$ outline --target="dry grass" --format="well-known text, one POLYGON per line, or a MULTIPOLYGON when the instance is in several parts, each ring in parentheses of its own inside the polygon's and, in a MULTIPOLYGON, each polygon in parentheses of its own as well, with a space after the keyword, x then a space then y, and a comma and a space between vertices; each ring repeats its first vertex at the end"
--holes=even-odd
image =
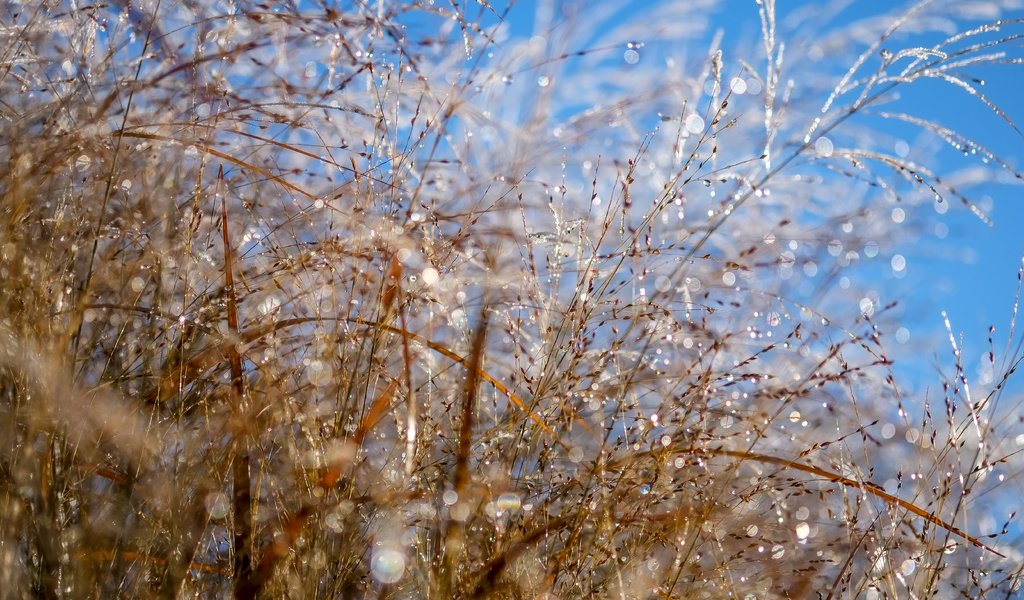
POLYGON ((761 39, 732 48, 702 34, 712 2, 679 2, 613 15, 606 4, 555 4, 529 40, 509 31, 520 7, 479 2, 74 4, 33 0, 0 8, 0 113, 3 137, 0 224, 0 588, 3 597, 621 598, 1013 596, 1019 583, 1022 551, 1005 514, 1019 489, 1017 399, 1002 390, 1022 356, 1019 345, 991 355, 993 383, 970 383, 955 340, 953 372, 926 395, 906 394, 894 371, 892 334, 902 321, 896 244, 930 225, 931 206, 973 205, 970 184, 996 176, 1021 179, 1010 163, 898 100, 901 89, 938 80, 1017 127, 970 77, 997 64, 1016 78, 1021 24, 956 20, 959 3, 919 5, 901 15, 829 28, 797 10, 784 32, 770 0, 760 5, 761 39), (939 145, 891 150, 908 126, 967 156, 964 169, 931 160, 939 145))

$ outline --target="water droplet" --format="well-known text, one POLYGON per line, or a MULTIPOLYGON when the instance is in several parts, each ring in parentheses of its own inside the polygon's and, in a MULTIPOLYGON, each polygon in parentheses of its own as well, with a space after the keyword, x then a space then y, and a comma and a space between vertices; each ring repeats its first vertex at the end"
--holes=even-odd
POLYGON ((826 137, 822 136, 816 140, 814 145, 816 154, 823 158, 832 156, 834 149, 833 143, 826 137))
POLYGON ((807 522, 802 522, 797 525, 796 530, 796 535, 801 539, 805 539, 809 536, 810 532, 810 527, 807 522))
POLYGON ((772 551, 771 555, 773 559, 782 559, 785 553, 785 548, 780 544, 776 544, 772 546, 772 551))
POLYGON ((375 552, 371 562, 371 570, 375 579, 382 583, 389 584, 398 582, 401 578, 404 571, 406 558, 401 552, 391 549, 380 549, 375 552))
POLYGON ((205 506, 208 513, 211 518, 216 520, 226 518, 230 510, 230 503, 226 494, 219 492, 215 492, 207 495, 204 501, 205 506))
POLYGON ((325 385, 330 381, 331 376, 330 371, 325 363, 320 360, 316 359, 309 362, 306 371, 307 377, 311 385, 318 387, 325 385))
MULTIPOLYGON (((700 134, 704 129, 705 123, 703 118, 696 114, 690 114, 685 121, 685 125, 688 132, 692 134, 700 134)), ((710 181, 705 181, 706 185, 710 185, 710 181)))
POLYGON ((640 54, 635 49, 629 48, 624 52, 623 57, 626 63, 630 65, 633 65, 638 63, 640 59, 640 54))
POLYGON ((861 314, 867 317, 871 317, 874 311, 874 304, 872 300, 866 297, 859 300, 859 307, 861 314))
POLYGON ((438 282, 439 278, 439 273, 434 267, 429 267, 424 269, 422 273, 422 279, 423 283, 429 286, 433 286, 438 282))
POLYGON ((511 512, 519 509, 521 504, 521 500, 518 494, 511 492, 507 492, 501 494, 496 501, 496 507, 502 512, 511 512))
POLYGON ((548 76, 542 75, 537 79, 538 86, 543 87, 548 87, 551 81, 548 76))

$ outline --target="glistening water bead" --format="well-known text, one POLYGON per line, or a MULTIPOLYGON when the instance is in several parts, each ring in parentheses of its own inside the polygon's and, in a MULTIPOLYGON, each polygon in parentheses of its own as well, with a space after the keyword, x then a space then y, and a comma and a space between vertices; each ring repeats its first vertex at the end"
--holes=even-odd
POLYGON ((623 55, 625 62, 630 65, 634 65, 638 63, 640 59, 639 49, 644 46, 644 42, 630 42, 626 44, 627 48, 623 55))

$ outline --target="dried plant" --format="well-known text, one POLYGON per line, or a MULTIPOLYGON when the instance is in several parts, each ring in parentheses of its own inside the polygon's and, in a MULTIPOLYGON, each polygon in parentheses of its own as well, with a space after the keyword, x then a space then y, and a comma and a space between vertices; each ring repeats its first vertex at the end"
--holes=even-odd
POLYGON ((997 65, 1016 78, 1023 27, 1006 2, 930 2, 842 25, 844 3, 793 9, 778 22, 774 0, 743 4, 761 36, 729 46, 713 28, 716 2, 617 3, 541 2, 537 10, 494 2, 116 2, 109 4, 27 0, 2 7, 0 286, 0 588, 6 597, 458 598, 1009 597, 1018 589, 1022 554, 1005 506, 1019 491, 1017 400, 1003 390, 1023 355, 1011 328, 1004 352, 991 352, 992 382, 969 382, 952 329, 953 372, 926 395, 907 393, 894 362, 893 334, 908 315, 896 301, 907 260, 895 250, 952 205, 976 212, 971 186, 994 178, 1021 179, 1010 160, 917 111, 900 93, 935 80, 1017 127, 971 73, 997 65), (962 168, 936 158, 947 145, 966 156, 962 168), (911 148, 898 133, 912 130, 923 140, 911 148))

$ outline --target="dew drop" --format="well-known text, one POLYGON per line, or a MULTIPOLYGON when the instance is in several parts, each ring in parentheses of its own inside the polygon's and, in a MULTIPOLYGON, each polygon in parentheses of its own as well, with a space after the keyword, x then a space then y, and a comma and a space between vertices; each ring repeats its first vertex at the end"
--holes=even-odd
POLYGON ((257 309, 261 314, 268 314, 273 312, 279 308, 281 304, 281 298, 275 294, 271 294, 264 299, 259 305, 257 309))
POLYGON ((518 494, 511 492, 505 492, 500 495, 496 501, 496 505, 499 510, 503 512, 511 512, 519 509, 521 504, 521 500, 518 494))
POLYGON ((374 553, 371 563, 371 570, 375 579, 384 584, 390 584, 398 582, 400 580, 405 569, 405 557, 401 552, 391 549, 380 549, 374 553))
POLYGON ((206 496, 204 503, 208 513, 211 518, 216 520, 226 518, 230 510, 230 504, 226 494, 219 492, 214 492, 206 496))
POLYGON ((870 298, 864 297, 859 301, 859 307, 861 314, 867 317, 871 317, 874 311, 874 303, 870 298))
MULTIPOLYGON (((704 129, 705 123, 703 118, 696 114, 690 114, 685 121, 685 125, 688 132, 692 134, 700 134, 704 129)), ((705 180, 705 185, 710 187, 710 181, 705 180)))
POLYGON ((828 138, 823 136, 817 139, 814 145, 816 154, 820 157, 826 158, 831 157, 834 151, 833 143, 828 138))
POLYGON ((810 527, 807 522, 802 522, 797 525, 796 530, 796 534, 801 540, 805 539, 809 536, 810 532, 810 527))
POLYGON ((327 366, 323 361, 317 359, 310 361, 307 367, 307 377, 311 385, 318 387, 326 385, 330 380, 330 371, 327 366))

